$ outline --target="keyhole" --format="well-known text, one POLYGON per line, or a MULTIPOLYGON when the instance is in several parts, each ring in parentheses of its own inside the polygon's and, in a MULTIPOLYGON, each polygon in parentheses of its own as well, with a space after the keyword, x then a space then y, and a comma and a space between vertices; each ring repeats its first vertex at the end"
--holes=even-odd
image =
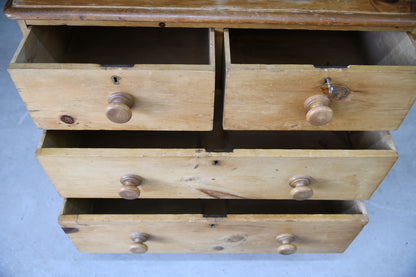
POLYGON ((113 84, 118 85, 119 85, 120 81, 119 82, 120 78, 121 77, 115 76, 110 77, 112 78, 113 84))

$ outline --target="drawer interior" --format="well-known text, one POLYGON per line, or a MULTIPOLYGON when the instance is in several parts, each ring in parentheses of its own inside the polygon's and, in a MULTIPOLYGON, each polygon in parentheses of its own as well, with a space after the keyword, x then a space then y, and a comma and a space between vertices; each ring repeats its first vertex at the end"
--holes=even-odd
POLYGON ((229 45, 232 64, 311 64, 318 67, 346 67, 350 65, 416 65, 416 53, 414 45, 406 33, 394 32, 373 32, 351 31, 329 31, 279 30, 229 29, 229 45))
POLYGON ((219 136, 214 132, 195 132, 143 131, 63 131, 47 130, 41 145, 42 148, 202 148, 208 151, 225 152, 230 152, 236 149, 356 149, 395 150, 394 144, 389 133, 382 131, 366 131, 356 132, 336 131, 332 132, 320 131, 224 131, 223 135, 219 136), (225 147, 218 149, 210 149, 210 145, 221 145, 225 147), (213 144, 212 140, 217 140, 213 144))
POLYGON ((210 64, 209 37, 209 29, 185 28, 153 28, 119 27, 53 26, 32 26, 24 45, 16 58, 15 63, 91 63, 105 65, 129 66, 135 64, 210 64))
POLYGON ((86 199, 71 198, 67 199, 62 212, 63 215, 76 214, 201 214, 207 217, 223 217, 233 214, 365 214, 365 208, 361 201, 319 201, 313 200, 300 202, 291 200, 267 200, 223 199, 210 199, 206 200, 196 199, 140 199, 127 201, 123 199, 86 199))

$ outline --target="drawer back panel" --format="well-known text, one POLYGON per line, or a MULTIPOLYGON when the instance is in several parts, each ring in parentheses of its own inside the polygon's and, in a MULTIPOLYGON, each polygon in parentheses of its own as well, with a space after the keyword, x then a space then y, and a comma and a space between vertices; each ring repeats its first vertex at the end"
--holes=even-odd
POLYGON ((209 29, 143 28, 115 27, 88 27, 66 26, 33 26, 28 40, 32 42, 26 44, 16 59, 16 63, 88 63, 106 65, 160 64, 210 64, 209 39, 209 29))
POLYGON ((416 51, 406 33, 382 32, 336 31, 268 30, 258 30, 230 29, 229 34, 231 64, 311 64, 318 67, 346 67, 350 65, 416 65, 416 51))
POLYGON ((215 199, 206 200, 196 199, 139 199, 130 201, 126 201, 122 199, 86 199, 68 198, 63 211, 63 215, 78 214, 200 214, 206 217, 226 217, 233 214, 365 214, 365 211, 359 201, 333 201, 327 200, 298 202, 289 200, 271 200, 215 199), (219 214, 217 211, 223 211, 219 214))
POLYGON ((332 149, 368 149, 391 150, 395 149, 388 132, 365 131, 359 132, 345 132, 339 131, 327 132, 311 131, 313 132, 291 131, 271 131, 267 132, 259 131, 225 131, 222 136, 217 136, 215 132, 162 132, 140 131, 133 132, 119 131, 53 131, 49 130, 41 146, 43 148, 144 148, 176 148, 181 149, 196 148, 200 148, 215 152, 231 152, 235 149, 319 149, 323 150, 332 149), (216 140, 216 145, 224 145, 225 147, 221 149, 210 149, 209 146, 212 145, 212 139, 216 140))

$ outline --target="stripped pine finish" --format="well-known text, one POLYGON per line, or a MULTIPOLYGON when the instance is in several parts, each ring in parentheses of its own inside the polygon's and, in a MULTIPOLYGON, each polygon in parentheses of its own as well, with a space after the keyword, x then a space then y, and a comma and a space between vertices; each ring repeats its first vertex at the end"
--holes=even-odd
POLYGON ((406 0, 301 0, 297 1, 275 0, 152 0, 8 0, 4 9, 6 17, 16 19, 24 36, 9 66, 8 70, 37 127, 45 129, 36 152, 36 157, 60 195, 65 197, 58 222, 80 253, 279 253, 285 255, 296 253, 342 253, 369 221, 363 201, 370 198, 398 158, 389 130, 398 128, 416 98, 416 54, 414 36, 416 32, 416 2, 406 0))
POLYGON ((134 200, 135 203, 124 200, 115 201, 84 199, 69 199, 64 202, 59 222, 79 252, 96 253, 128 253, 132 243, 131 234, 138 232, 148 234, 149 238, 144 242, 149 253, 277 253, 278 244, 276 237, 287 232, 297 237, 293 243, 299 253, 340 253, 344 251, 369 220, 363 203, 359 201, 329 201, 325 203, 313 201, 299 203, 293 201, 255 202, 248 200, 241 200, 215 203, 216 208, 226 206, 227 216, 213 216, 205 207, 210 203, 197 200, 177 200, 169 201, 163 200, 148 202, 144 200, 134 200), (100 211, 103 206, 108 207, 100 211))
POLYGON ((141 177, 142 181, 138 188, 140 192, 140 198, 199 198, 292 199, 291 188, 288 182, 291 177, 301 174, 311 176, 312 180, 309 187, 314 191, 311 199, 369 199, 397 159, 397 154, 390 136, 387 132, 365 132, 348 134, 310 133, 293 133, 289 135, 283 132, 254 134, 246 133, 226 133, 227 149, 220 152, 207 152, 199 142, 204 140, 195 133, 161 133, 157 134, 133 133, 70 134, 55 132, 46 132, 36 153, 37 158, 60 195, 68 198, 83 197, 118 198, 123 185, 119 181, 125 174, 134 174, 141 177))
POLYGON ((226 67, 224 107, 224 129, 233 130, 394 130, 398 128, 416 99, 416 53, 414 41, 405 33, 357 32, 323 32, 259 30, 225 30, 225 59, 226 67), (329 107, 333 112, 333 116, 326 115, 328 124, 314 126, 306 113, 306 100, 315 95, 327 95, 330 99, 329 107), (338 99, 328 94, 327 79, 339 90, 346 90, 348 94, 338 99))
POLYGON ((47 129, 107 129, 132 130, 212 130, 215 92, 215 43, 213 30, 203 29, 174 30, 164 31, 140 29, 92 29, 41 27, 34 26, 26 35, 19 47, 8 69, 11 76, 37 127, 47 129), (115 123, 108 118, 109 96, 118 92, 129 93, 134 99, 134 104, 131 108, 131 118, 125 124, 115 123), (107 41, 107 47, 100 47, 99 41, 107 41), (146 37, 150 39, 145 44, 140 41, 146 37), (110 43, 106 35, 114 37, 110 43), (126 45, 121 45, 124 39, 126 45))

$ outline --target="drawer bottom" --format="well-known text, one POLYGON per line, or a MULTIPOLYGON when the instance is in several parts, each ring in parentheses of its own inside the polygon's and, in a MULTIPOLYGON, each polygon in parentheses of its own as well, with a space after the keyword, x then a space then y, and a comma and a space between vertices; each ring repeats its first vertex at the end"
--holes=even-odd
POLYGON ((283 254, 302 253, 335 253, 344 252, 368 221, 366 210, 362 201, 307 201, 303 202, 279 200, 237 200, 153 199, 141 199, 130 201, 119 199, 65 199, 59 219, 60 225, 80 252, 95 253, 250 253, 279 253, 283 254))

